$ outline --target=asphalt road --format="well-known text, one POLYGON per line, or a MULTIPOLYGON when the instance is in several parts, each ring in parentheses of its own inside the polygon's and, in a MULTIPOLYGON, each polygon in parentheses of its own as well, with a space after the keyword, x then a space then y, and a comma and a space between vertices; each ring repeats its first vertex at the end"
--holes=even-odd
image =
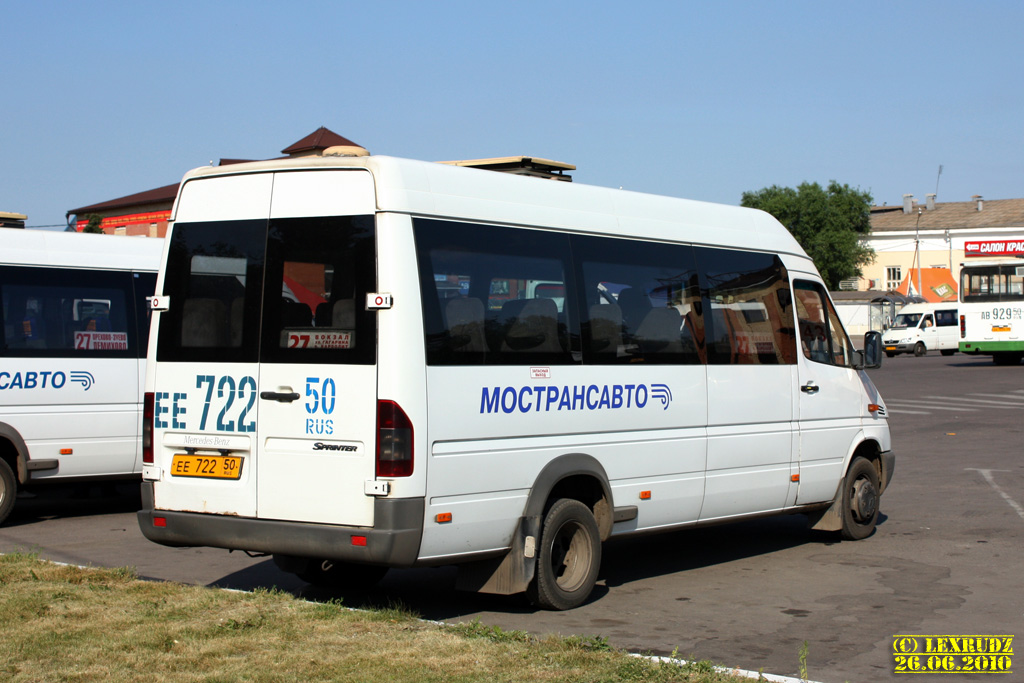
MULTIPOLYGON (((533 611, 520 598, 465 594, 454 591, 455 571, 449 568, 392 571, 372 594, 344 597, 348 605, 401 603, 429 619, 457 622, 475 619, 506 629, 606 637, 612 645, 631 650, 712 660, 723 665, 795 676, 802 644, 807 641, 809 677, 822 682, 907 680, 894 674, 893 635, 1024 634, 1024 366, 1000 369, 986 359, 932 354, 924 358, 896 357, 870 373, 887 401, 897 461, 894 481, 882 499, 880 524, 874 536, 860 542, 837 542, 832 536, 809 531, 799 515, 606 543, 600 581, 590 601, 576 610, 558 613, 533 611)), ((34 550, 47 559, 100 566, 134 566, 143 577, 243 589, 274 586, 313 599, 333 597, 277 570, 269 559, 211 549, 169 549, 145 541, 137 527, 134 512, 139 503, 135 487, 121 485, 114 491, 99 489, 43 492, 35 498, 19 500, 12 518, 0 530, 0 551, 34 550)), ((951 680, 949 675, 914 674, 912 681, 951 680)))

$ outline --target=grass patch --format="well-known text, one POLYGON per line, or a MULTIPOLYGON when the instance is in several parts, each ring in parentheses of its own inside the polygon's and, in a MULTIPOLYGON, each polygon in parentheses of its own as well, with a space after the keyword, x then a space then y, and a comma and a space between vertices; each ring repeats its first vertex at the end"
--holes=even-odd
POLYGON ((181 584, 140 581, 132 570, 85 569, 48 563, 28 554, 0 555, 0 629, 5 635, 0 654, 0 680, 15 682, 44 681, 162 682, 297 681, 480 681, 689 681, 695 683, 750 681, 716 672, 707 661, 683 665, 645 660, 614 650, 603 637, 540 638, 475 622, 450 627, 422 622, 402 604, 375 611, 348 610, 338 602, 310 603, 273 589, 244 594, 181 584))

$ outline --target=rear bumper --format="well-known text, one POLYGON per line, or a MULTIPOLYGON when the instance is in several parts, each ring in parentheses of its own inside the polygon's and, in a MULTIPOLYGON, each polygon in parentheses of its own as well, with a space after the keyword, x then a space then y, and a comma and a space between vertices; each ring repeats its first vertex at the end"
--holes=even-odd
POLYGON ((993 341, 971 342, 959 342, 959 352, 970 354, 988 354, 1000 352, 1024 352, 1024 342, 1017 340, 1015 341, 993 341))
POLYGON ((400 499, 376 498, 373 528, 268 520, 221 515, 169 511, 154 509, 153 485, 145 481, 142 485, 143 509, 137 513, 140 529, 148 540, 171 547, 188 547, 201 546, 397 567, 413 566, 418 555, 422 533, 424 502, 422 498, 400 499), (353 545, 353 537, 365 537, 365 545, 353 545), (154 518, 163 518, 163 526, 155 526, 154 518))

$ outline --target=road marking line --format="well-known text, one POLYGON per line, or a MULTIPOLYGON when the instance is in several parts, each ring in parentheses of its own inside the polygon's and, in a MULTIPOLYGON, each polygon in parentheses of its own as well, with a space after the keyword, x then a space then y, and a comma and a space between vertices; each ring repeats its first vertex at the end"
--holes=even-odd
POLYGON ((1007 399, 1013 401, 1024 401, 1024 396, 1019 396, 1011 394, 1002 394, 980 393, 973 393, 968 396, 978 396, 991 397, 1002 398, 1007 399))
POLYGON ((994 470, 974 468, 965 468, 966 470, 979 471, 988 483, 1017 513, 1024 520, 1024 508, 998 486, 991 473, 994 472, 1008 472, 1008 470, 994 470))
POLYGON ((886 408, 892 405, 903 406, 914 408, 926 408, 930 410, 939 410, 961 412, 978 412, 981 408, 969 408, 965 407, 961 408, 957 407, 937 406, 928 402, 898 400, 894 401, 890 400, 886 400, 886 408))
POLYGON ((972 399, 961 397, 951 398, 953 397, 927 396, 925 398, 940 400, 944 400, 950 402, 965 402, 971 404, 978 404, 982 407, 996 409, 1018 410, 1024 407, 1024 405, 1019 404, 1007 405, 1005 401, 995 401, 980 399, 972 399))

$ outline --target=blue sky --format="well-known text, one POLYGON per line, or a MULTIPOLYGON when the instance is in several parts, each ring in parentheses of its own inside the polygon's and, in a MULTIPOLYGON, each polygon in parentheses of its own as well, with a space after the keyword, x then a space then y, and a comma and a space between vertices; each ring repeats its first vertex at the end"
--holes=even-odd
POLYGON ((0 210, 29 214, 29 226, 61 224, 67 210, 176 182, 188 169, 224 158, 268 158, 323 125, 379 154, 434 160, 516 155, 540 156, 578 165, 574 181, 737 205, 744 190, 835 180, 871 193, 877 203, 899 204, 906 192, 921 200, 938 186, 939 202, 1024 197, 1024 3, 1013 1, 965 2, 573 2, 218 2, 128 3, 0 0, 3 33, 0 66, 0 210))

